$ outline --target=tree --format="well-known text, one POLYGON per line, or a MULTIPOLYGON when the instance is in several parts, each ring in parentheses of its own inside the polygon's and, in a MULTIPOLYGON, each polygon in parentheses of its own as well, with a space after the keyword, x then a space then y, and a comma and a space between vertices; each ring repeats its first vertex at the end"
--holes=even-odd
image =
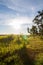
POLYGON ((36 26, 32 26, 31 30, 30 28, 30 33, 34 35, 36 35, 38 33, 37 30, 36 26))
POLYGON ((42 35, 43 35, 43 9, 42 11, 38 11, 38 15, 36 16, 35 17, 33 21, 37 26, 39 31, 39 34, 42 35))
POLYGON ((28 26, 27 31, 29 34, 29 28, 28 26))

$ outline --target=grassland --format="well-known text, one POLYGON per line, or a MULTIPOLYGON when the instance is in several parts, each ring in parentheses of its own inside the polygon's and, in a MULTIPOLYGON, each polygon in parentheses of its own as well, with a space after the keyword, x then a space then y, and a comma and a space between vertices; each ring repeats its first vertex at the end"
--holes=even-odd
POLYGON ((24 36, 22 35, 3 35, 5 36, 1 35, 0 36, 0 65, 43 65, 43 39, 40 38, 40 36, 25 36, 28 38, 24 38, 24 36))

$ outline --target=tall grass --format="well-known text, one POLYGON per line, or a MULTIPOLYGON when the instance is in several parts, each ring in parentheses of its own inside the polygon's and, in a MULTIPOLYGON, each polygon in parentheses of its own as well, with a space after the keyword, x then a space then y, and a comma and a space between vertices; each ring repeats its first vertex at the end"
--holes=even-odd
POLYGON ((34 36, 36 37, 31 36, 27 36, 26 40, 23 39, 23 35, 6 35, 4 36, 0 36, 0 65, 43 65, 43 40, 41 40, 39 36, 34 36))

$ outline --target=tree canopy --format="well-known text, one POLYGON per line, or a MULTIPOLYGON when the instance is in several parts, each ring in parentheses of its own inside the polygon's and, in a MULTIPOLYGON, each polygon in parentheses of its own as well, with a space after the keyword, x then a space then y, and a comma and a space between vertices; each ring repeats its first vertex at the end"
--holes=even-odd
MULTIPOLYGON (((43 35, 43 9, 42 11, 38 11, 38 13, 35 17, 33 21, 34 23, 35 24, 36 24, 37 29, 36 30, 38 29, 38 34, 43 35)), ((31 28, 33 29, 34 26, 31 28)), ((35 31, 34 33, 36 33, 35 31)), ((33 30, 33 31, 34 31, 35 30, 33 30)))

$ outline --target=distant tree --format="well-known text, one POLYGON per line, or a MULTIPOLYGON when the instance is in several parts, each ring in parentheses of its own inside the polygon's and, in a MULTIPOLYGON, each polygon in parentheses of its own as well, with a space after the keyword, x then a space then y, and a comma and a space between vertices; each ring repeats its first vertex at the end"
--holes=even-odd
POLYGON ((27 31, 29 34, 29 28, 28 26, 27 31))
POLYGON ((38 11, 38 15, 36 16, 35 17, 33 21, 37 26, 39 30, 39 34, 42 35, 43 35, 43 9, 42 11, 38 11))
POLYGON ((30 33, 34 35, 36 35, 38 33, 37 30, 36 26, 32 26, 31 30, 30 28, 30 33))

